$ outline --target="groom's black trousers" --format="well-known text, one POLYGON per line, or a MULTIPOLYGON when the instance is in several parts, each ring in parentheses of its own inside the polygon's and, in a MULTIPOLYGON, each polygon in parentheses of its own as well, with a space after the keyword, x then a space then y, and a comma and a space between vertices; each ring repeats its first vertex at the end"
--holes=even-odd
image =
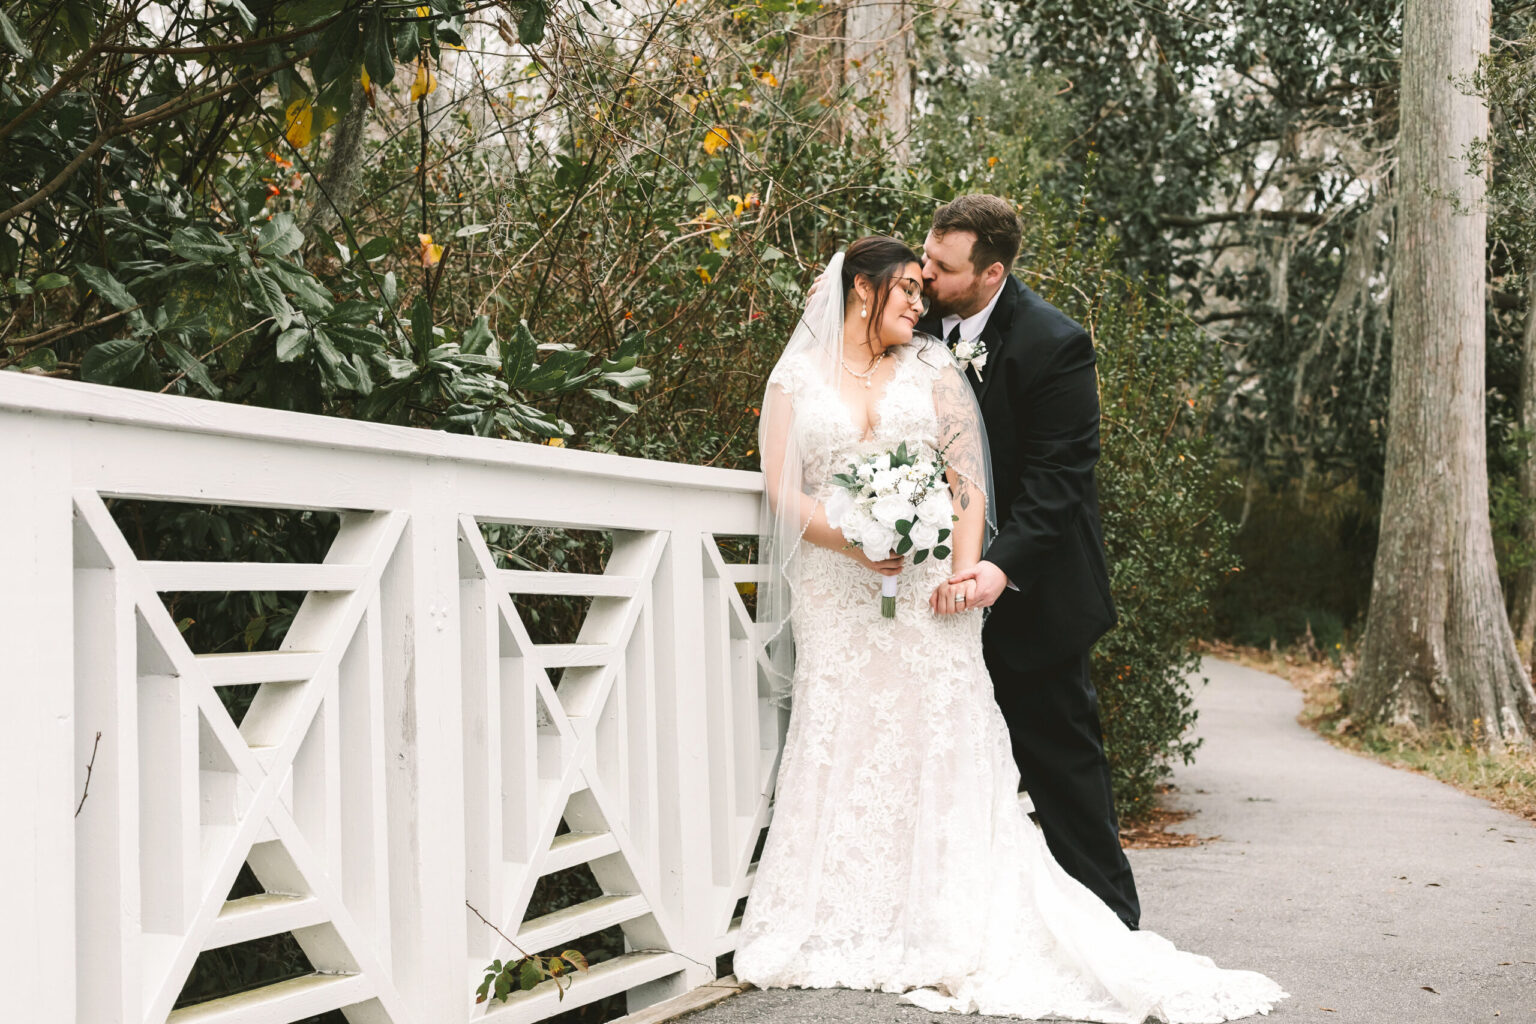
POLYGON ((1089 678, 1089 659, 1087 651, 1054 665, 1021 671, 1010 668, 990 645, 983 648, 998 702, 1010 731, 1013 751, 1023 787, 1031 797, 1050 852, 1063 869, 1097 895, 1132 929, 1139 926, 1140 908, 1131 869, 1119 843, 1110 774, 1103 748, 1097 696, 1089 678))

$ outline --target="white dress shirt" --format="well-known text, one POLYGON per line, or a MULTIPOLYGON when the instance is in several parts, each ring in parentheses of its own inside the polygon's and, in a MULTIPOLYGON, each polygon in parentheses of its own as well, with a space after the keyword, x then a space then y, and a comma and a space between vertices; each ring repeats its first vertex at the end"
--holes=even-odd
POLYGON ((974 341, 979 338, 999 298, 1007 279, 1005 275, 994 294, 984 308, 968 317, 963 318, 953 314, 941 318, 941 340, 947 340, 957 322, 960 327, 959 341, 974 341))

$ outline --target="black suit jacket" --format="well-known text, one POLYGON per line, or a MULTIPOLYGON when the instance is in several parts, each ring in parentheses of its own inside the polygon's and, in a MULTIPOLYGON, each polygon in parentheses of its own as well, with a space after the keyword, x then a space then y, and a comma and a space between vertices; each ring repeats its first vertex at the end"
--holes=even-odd
MULTIPOLYGON (((1109 587, 1094 471, 1099 454, 1099 404, 1094 350, 1085 329, 1010 275, 981 335, 988 353, 981 379, 967 372, 978 397, 991 451, 998 533, 982 557, 1001 567, 1018 590, 1005 590, 993 607, 984 630, 984 641, 1018 672, 1048 666, 1082 653, 1117 621, 1109 587)), ((942 338, 938 318, 930 318, 919 327, 942 338)))

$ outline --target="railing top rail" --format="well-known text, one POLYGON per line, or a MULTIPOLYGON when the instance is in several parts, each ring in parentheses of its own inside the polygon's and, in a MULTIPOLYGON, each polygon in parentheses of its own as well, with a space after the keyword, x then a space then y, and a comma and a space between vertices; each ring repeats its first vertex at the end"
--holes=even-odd
POLYGON ((704 467, 413 428, 233 404, 195 398, 145 393, 123 388, 44 378, 20 372, 0 372, 0 411, 338 450, 505 466, 540 471, 714 490, 755 493, 763 490, 761 473, 704 467))

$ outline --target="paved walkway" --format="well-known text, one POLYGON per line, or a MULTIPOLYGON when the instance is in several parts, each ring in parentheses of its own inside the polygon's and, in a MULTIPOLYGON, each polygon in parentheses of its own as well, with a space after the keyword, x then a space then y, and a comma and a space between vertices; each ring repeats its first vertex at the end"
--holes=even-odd
MULTIPOLYGON (((1211 681, 1197 695, 1204 746, 1195 765, 1177 770, 1178 803, 1198 812, 1181 828, 1221 839, 1193 848, 1131 851, 1147 927, 1229 966, 1260 970, 1279 980, 1292 995, 1267 1019, 1282 1024, 1536 1024, 1536 827, 1444 785, 1337 750, 1295 723, 1300 694, 1275 676, 1208 659, 1204 671, 1211 681)), ((908 1024, 950 1022, 886 996, 860 991, 750 991, 686 1018, 686 1024, 737 1024, 741 1022, 908 1024)))

